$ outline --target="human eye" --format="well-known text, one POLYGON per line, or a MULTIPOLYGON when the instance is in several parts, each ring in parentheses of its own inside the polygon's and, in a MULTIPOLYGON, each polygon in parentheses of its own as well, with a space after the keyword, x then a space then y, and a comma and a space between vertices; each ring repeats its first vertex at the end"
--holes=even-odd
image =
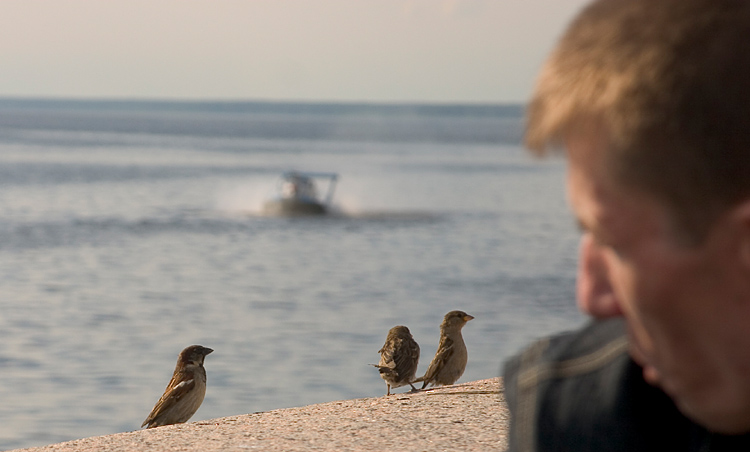
POLYGON ((594 240, 597 245, 602 251, 606 252, 614 257, 620 261, 624 260, 626 257, 625 249, 621 246, 612 241, 608 240, 604 240, 600 238, 595 237, 594 240))
POLYGON ((593 245, 601 251, 610 253, 619 260, 623 260, 625 257, 625 251, 623 247, 618 245, 616 242, 604 234, 599 230, 587 227, 586 224, 579 220, 577 220, 577 226, 582 236, 590 236, 593 245))

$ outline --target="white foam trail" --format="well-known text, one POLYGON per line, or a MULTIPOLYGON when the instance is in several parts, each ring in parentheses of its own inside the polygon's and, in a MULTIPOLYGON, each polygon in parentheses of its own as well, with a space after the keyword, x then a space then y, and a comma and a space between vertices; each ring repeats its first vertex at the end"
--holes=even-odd
POLYGON ((244 213, 261 214, 263 203, 274 196, 274 179, 264 179, 238 183, 234 185, 226 185, 220 188, 216 196, 216 207, 218 210, 230 213, 244 213))

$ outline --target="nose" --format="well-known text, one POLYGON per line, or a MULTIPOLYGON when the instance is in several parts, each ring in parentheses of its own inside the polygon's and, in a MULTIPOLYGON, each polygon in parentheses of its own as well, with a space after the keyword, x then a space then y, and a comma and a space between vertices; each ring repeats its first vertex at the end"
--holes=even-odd
POLYGON ((623 315, 620 306, 611 284, 609 270, 601 247, 596 244, 590 233, 584 233, 580 243, 579 258, 576 289, 579 309, 592 317, 601 319, 623 315))

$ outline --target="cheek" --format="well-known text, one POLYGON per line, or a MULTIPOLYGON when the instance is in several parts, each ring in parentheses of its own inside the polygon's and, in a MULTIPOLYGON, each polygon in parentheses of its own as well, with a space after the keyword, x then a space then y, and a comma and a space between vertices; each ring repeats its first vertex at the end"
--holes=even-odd
POLYGON ((651 311, 658 304, 656 300, 661 297, 662 285, 658 280, 665 275, 658 267, 636 262, 624 262, 615 257, 610 257, 608 266, 610 270, 610 279, 613 287, 613 291, 620 302, 624 312, 628 317, 639 318, 645 312, 651 311))
POLYGON ((650 354, 654 352, 654 341, 659 342, 658 337, 667 332, 670 322, 679 317, 679 306, 675 306, 674 300, 679 300, 678 293, 681 285, 677 274, 671 272, 667 265, 648 253, 648 259, 640 259, 634 254, 631 259, 622 259, 612 253, 606 253, 605 257, 612 287, 612 291, 627 322, 633 340, 641 351, 650 354))
MULTIPOLYGON (((611 282, 627 325, 630 342, 630 355, 641 365, 651 364, 658 353, 656 343, 662 342, 657 337, 660 331, 664 331, 662 327, 664 320, 663 312, 659 307, 658 300, 660 296, 657 282, 653 279, 651 272, 617 261, 610 264, 611 282)), ((652 374, 650 382, 655 383, 657 379, 652 374)), ((652 368, 646 365, 646 369, 652 368)))
POLYGON ((637 300, 642 300, 642 286, 641 288, 642 278, 639 278, 634 268, 625 264, 615 257, 608 257, 607 259, 610 278, 609 279, 612 286, 612 292, 617 299, 625 316, 632 313, 633 309, 637 307, 637 300))
POLYGON ((688 301, 692 296, 691 292, 696 289, 691 284, 696 280, 689 271, 666 259, 659 259, 658 253, 648 253, 648 258, 626 262, 611 260, 610 271, 613 291, 616 295, 633 334, 641 346, 647 349, 652 348, 654 342, 670 342, 676 337, 684 334, 674 330, 684 323, 688 301))

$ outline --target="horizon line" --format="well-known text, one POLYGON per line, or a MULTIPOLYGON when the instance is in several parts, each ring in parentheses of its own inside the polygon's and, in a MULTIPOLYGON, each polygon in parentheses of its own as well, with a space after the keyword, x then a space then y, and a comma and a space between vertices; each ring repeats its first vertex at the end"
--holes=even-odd
POLYGON ((235 99, 206 97, 206 98, 136 97, 106 96, 68 96, 46 95, 12 95, 0 94, 0 101, 27 101, 50 102, 103 102, 116 103, 120 102, 165 103, 200 103, 253 104, 325 104, 332 105, 413 106, 475 106, 479 107, 490 106, 514 106, 525 105, 527 102, 517 101, 476 101, 468 100, 464 101, 410 100, 359 100, 293 99, 285 99, 239 98, 235 99))

